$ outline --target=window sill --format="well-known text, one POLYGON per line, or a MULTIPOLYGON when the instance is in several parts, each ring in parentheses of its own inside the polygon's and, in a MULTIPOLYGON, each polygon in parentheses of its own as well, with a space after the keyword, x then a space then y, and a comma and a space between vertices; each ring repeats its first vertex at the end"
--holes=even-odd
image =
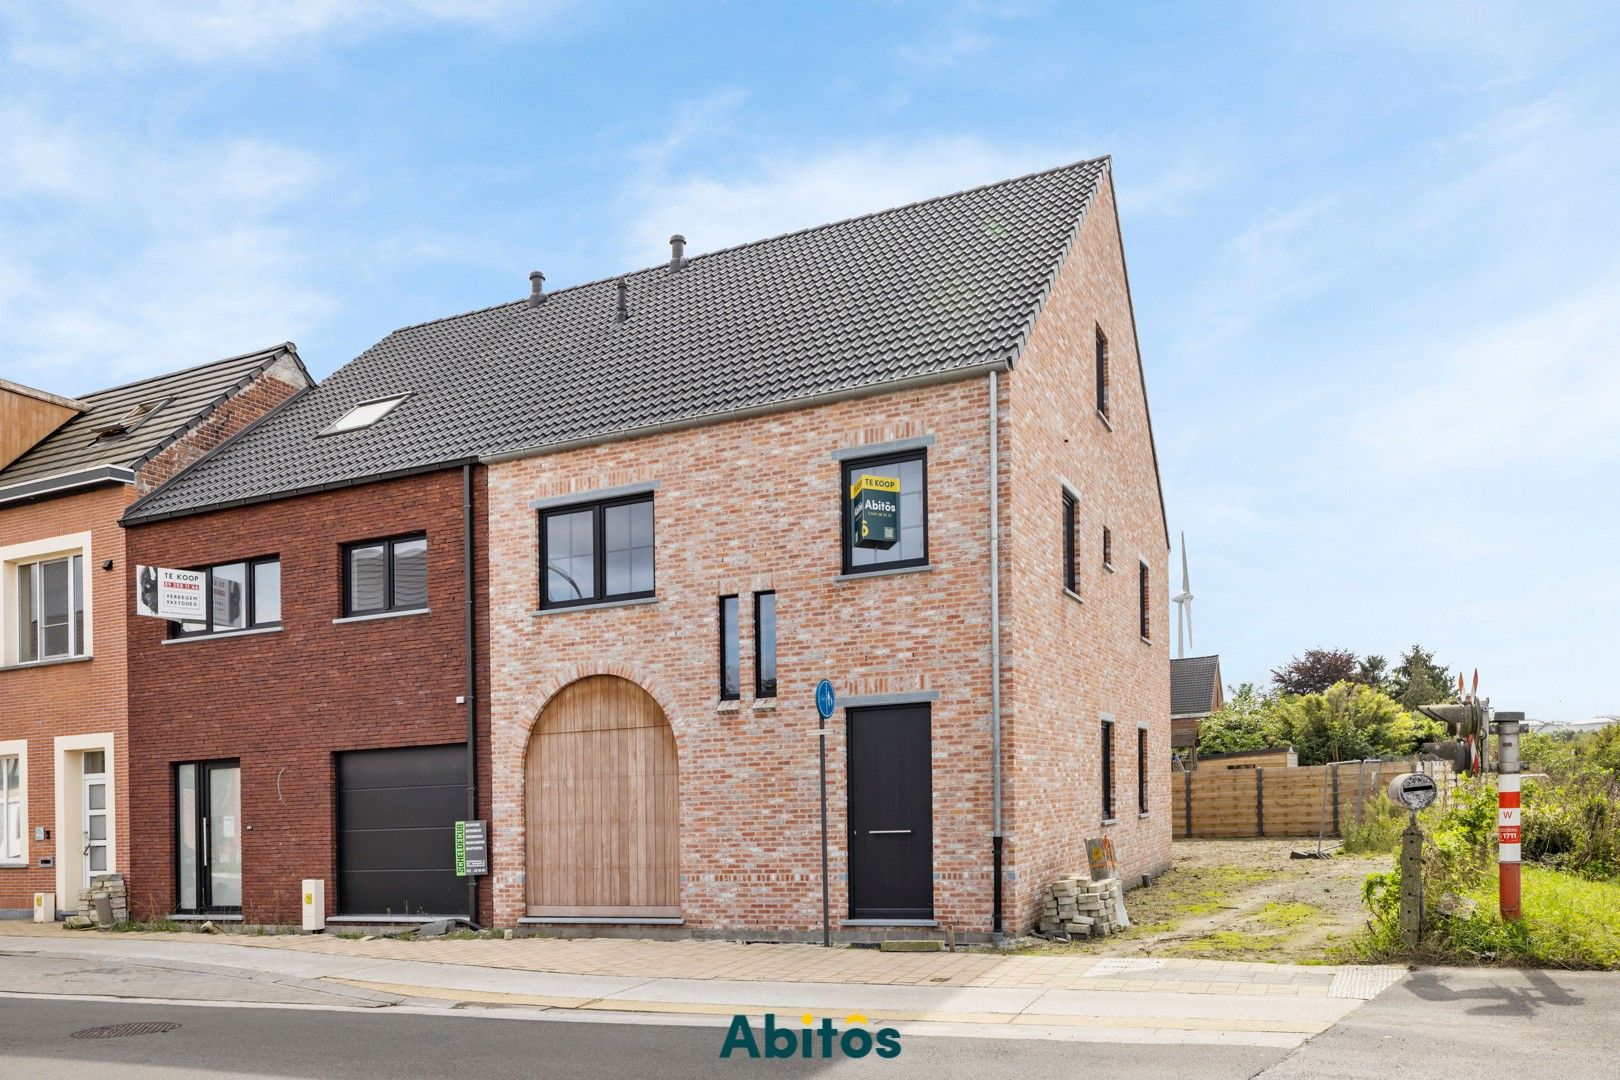
POLYGON ((619 599, 560 607, 542 608, 531 612, 531 617, 559 615, 574 612, 653 604, 659 602, 659 597, 651 596, 625 599, 619 599))
POLYGON ((1110 818, 1103 818, 1100 823, 1103 826, 1110 826, 1118 824, 1118 818, 1108 817, 1110 818))
POLYGON ((165 639, 162 643, 165 646, 200 643, 281 632, 283 627, 279 626, 265 627, 195 635, 165 639))
POLYGON ((726 713, 732 713, 739 712, 741 708, 741 702, 739 699, 727 698, 717 700, 715 708, 717 712, 726 713))
POLYGON ((1154 642, 1149 638, 1144 636, 1140 639, 1142 644, 1152 646, 1154 642))
POLYGON ((1062 592, 1074 601, 1078 603, 1084 604, 1083 597, 1075 591, 1065 586, 1062 592))
POLYGON ((361 615, 341 617, 331 620, 333 625, 357 623, 431 614, 431 607, 405 610, 380 612, 361 615))
POLYGON ((22 662, 0 667, 0 671, 12 671, 54 666, 91 661, 94 657, 90 655, 83 656, 59 657, 42 660, 22 662))
POLYGON ((1106 413, 1099 409, 1096 412, 1097 417, 1109 432, 1114 431, 1114 426, 1106 413))
POLYGON ((935 568, 933 564, 901 567, 892 569, 880 569, 839 574, 834 578, 834 582, 846 582, 872 578, 915 573, 932 572, 935 568))
POLYGON ((172 913, 164 917, 168 920, 179 922, 203 922, 208 921, 217 922, 240 923, 244 922, 244 916, 239 913, 210 914, 206 913, 172 913))
POLYGON ((1109 573, 1116 573, 1117 571, 1115 567, 1112 563, 1105 561, 1103 564, 1103 569, 1109 573))
POLYGON ((31 865, 28 861, 22 860, 0 860, 0 869, 28 869, 31 865))
POLYGON ((755 699, 751 704, 751 710, 758 712, 774 711, 777 707, 777 702, 775 698, 766 698, 764 699, 755 699))
POLYGON ((1151 817, 1151 812, 1143 812, 1138 815, 1138 820, 1143 820, 1147 819, 1151 817))

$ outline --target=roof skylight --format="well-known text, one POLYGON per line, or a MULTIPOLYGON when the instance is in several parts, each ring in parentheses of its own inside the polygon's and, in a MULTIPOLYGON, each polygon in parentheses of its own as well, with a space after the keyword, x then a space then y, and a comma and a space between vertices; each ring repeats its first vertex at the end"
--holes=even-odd
POLYGON ((355 407, 320 433, 322 435, 334 435, 368 428, 379 422, 410 395, 407 394, 363 403, 355 407))

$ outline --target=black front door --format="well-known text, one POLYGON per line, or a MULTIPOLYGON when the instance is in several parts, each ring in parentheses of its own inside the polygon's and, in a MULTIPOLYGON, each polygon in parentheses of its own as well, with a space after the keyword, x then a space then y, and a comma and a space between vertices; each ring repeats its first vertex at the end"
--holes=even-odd
POLYGON ((861 919, 927 919, 933 917, 932 850, 932 792, 930 710, 927 704, 848 710, 849 860, 850 917, 861 919))
POLYGON ((466 815, 466 744, 357 751, 337 754, 338 808, 338 907, 344 915, 467 915, 467 880, 456 877, 454 825, 466 815))

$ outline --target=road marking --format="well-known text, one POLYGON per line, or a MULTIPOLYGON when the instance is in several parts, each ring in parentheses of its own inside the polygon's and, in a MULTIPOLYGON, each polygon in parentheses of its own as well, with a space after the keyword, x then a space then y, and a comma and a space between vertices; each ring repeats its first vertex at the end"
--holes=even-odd
POLYGON ((1371 1000, 1397 982, 1407 973, 1405 968, 1386 965, 1368 965, 1341 968, 1335 976, 1330 988, 1329 996, 1333 998, 1371 1000))

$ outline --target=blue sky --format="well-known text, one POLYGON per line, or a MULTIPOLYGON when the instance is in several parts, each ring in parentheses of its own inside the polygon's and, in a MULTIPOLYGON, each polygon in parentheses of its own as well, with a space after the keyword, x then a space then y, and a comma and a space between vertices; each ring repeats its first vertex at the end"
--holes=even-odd
POLYGON ((673 5, 465 0, 0 3, 0 375, 70 394, 291 338, 322 376, 398 325, 519 297, 536 266, 558 287, 659 261, 677 229, 696 252, 1102 153, 1113 155, 1172 529, 1189 535, 1199 651, 1220 651, 1228 682, 1254 678, 1311 645, 1393 654, 1419 640, 1453 666, 1477 667, 1496 704, 1555 719, 1620 711, 1616 682, 1620 445, 1620 18, 1602 5, 867 3, 673 5))

